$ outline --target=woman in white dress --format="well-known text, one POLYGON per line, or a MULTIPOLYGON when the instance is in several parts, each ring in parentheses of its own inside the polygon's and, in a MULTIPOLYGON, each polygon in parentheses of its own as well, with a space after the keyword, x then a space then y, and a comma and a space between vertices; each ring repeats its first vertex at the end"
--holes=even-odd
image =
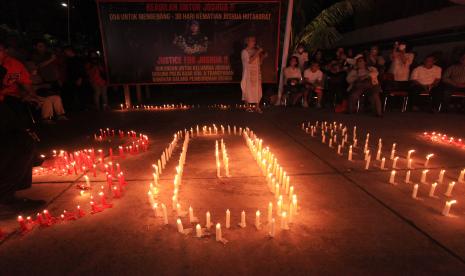
POLYGON ((247 105, 250 105, 248 109, 249 111, 255 109, 257 112, 262 113, 259 105, 262 95, 261 69, 260 68, 262 60, 265 56, 263 49, 256 46, 256 37, 251 36, 246 39, 246 48, 242 50, 241 56, 243 68, 241 84, 242 94, 242 100, 246 102, 247 105))

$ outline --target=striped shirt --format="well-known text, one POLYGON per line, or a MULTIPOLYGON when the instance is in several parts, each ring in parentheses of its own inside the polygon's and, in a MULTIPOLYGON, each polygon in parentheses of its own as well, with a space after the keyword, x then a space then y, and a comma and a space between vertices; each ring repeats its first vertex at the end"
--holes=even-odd
POLYGON ((443 77, 443 82, 456 86, 458 84, 465 84, 465 65, 460 64, 456 64, 449 67, 445 70, 443 77))

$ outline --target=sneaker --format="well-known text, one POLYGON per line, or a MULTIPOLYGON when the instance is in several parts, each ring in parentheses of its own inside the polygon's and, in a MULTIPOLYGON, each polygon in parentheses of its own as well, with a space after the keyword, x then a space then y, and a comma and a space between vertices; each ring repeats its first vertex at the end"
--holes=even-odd
POLYGON ((57 120, 61 121, 65 121, 70 120, 64 115, 58 115, 57 118, 57 120))

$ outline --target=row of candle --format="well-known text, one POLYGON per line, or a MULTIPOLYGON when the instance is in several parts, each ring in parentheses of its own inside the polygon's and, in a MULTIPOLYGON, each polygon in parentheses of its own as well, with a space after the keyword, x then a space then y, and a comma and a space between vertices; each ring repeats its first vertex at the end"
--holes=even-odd
MULTIPOLYGON (((329 125, 325 122, 322 122, 320 127, 321 129, 322 141, 324 144, 325 140, 326 132, 330 131, 330 137, 336 137, 338 128, 341 130, 341 134, 344 138, 341 145, 338 146, 338 154, 341 154, 340 150, 344 145, 344 141, 347 140, 347 128, 341 124, 334 123, 329 125)), ((389 183, 395 185, 396 183, 395 178, 396 174, 397 164, 399 158, 396 154, 396 143, 393 143, 390 154, 390 158, 392 161, 392 169, 389 179, 389 183)), ((409 169, 406 173, 405 180, 406 183, 411 183, 410 178, 413 160, 412 155, 416 150, 409 149, 406 156, 407 164, 407 169, 409 169)), ((363 151, 365 163, 365 169, 368 170, 370 166, 371 158, 369 147, 369 132, 367 134, 363 151)), ((387 169, 385 165, 386 161, 386 157, 381 157, 382 149, 382 139, 379 138, 376 156, 376 160, 380 162, 379 168, 383 170, 387 169)), ((435 191, 438 183, 443 184, 444 178, 445 170, 440 170, 437 182, 432 183, 429 193, 429 197, 434 197, 435 191)), ((318 120, 314 126, 309 123, 306 125, 302 123, 302 129, 314 137, 319 125, 318 120)), ((348 160, 352 161, 352 152, 357 143, 356 132, 356 127, 353 128, 353 144, 349 147, 348 156, 348 160)), ((453 204, 458 202, 455 200, 447 200, 441 213, 446 216, 448 215, 453 204)), ((456 182, 452 180, 449 184, 445 193, 446 197, 451 197, 456 182)), ((428 169, 424 169, 421 174, 420 183, 425 184, 427 183, 427 177, 428 169)), ((435 155, 431 153, 426 155, 424 163, 425 168, 429 167, 429 161, 435 155)), ((414 184, 411 197, 416 200, 419 186, 418 184, 414 184)), ((464 183, 465 169, 463 169, 458 176, 457 182, 464 183)), ((424 135, 428 135, 426 132, 424 135)))
MULTIPOLYGON (((229 168, 229 158, 227 153, 226 146, 222 138, 221 141, 221 150, 223 166, 224 166, 225 174, 226 177, 230 177, 229 168)), ((216 140, 215 145, 215 156, 216 160, 217 176, 219 179, 221 176, 221 164, 219 154, 218 140, 216 140)))
POLYGON ((432 142, 448 145, 454 146, 461 149, 465 149, 465 144, 462 139, 463 138, 452 137, 454 136, 448 136, 447 134, 436 132, 424 132, 423 135, 424 138, 432 142))
MULTIPOLYGON (((133 105, 120 104, 120 110, 125 111, 135 110, 148 111, 168 111, 183 110, 187 110, 196 108, 200 108, 203 106, 197 105, 175 104, 152 105, 139 105, 131 106, 133 105)), ((239 109, 246 109, 248 105, 238 104, 234 105, 224 104, 215 104, 211 105, 204 106, 210 109, 227 110, 234 109, 232 108, 239 109)))
MULTIPOLYGON (((309 122, 306 124, 302 122, 302 129, 313 137, 315 137, 317 132, 321 132, 321 142, 326 144, 327 136, 329 136, 328 141, 329 148, 336 148, 332 145, 338 143, 338 135, 341 135, 340 143, 337 147, 337 151, 338 155, 343 155, 342 150, 346 145, 350 144, 347 151, 347 158, 349 161, 353 161, 353 156, 355 148, 357 148, 358 141, 357 136, 357 128, 355 125, 352 132, 352 140, 351 145, 348 141, 349 139, 348 128, 341 123, 334 122, 332 123, 315 121, 317 122, 313 125, 309 122)), ((365 168, 367 171, 372 163, 371 160, 372 159, 369 147, 370 133, 367 132, 363 149, 363 153, 365 164, 365 168)), ((386 157, 382 156, 383 143, 382 138, 379 138, 376 153, 376 159, 379 163, 379 168, 383 170, 386 169, 386 157)), ((397 151, 397 144, 393 142, 390 153, 389 158, 392 162, 392 168, 398 168, 397 164, 400 157, 396 155, 397 151)), ((413 169, 413 162, 412 155, 416 150, 410 149, 407 153, 406 157, 407 169, 413 169)), ((429 167, 429 161, 435 155, 431 153, 426 155, 423 167, 429 167)))
MULTIPOLYGON (((288 222, 293 223, 293 217, 298 213, 297 198, 293 186, 290 186, 290 180, 287 174, 279 164, 276 157, 270 151, 269 147, 263 147, 263 140, 258 138, 253 132, 248 129, 242 134, 251 153, 261 170, 264 177, 266 177, 268 186, 270 190, 274 195, 276 200, 276 213, 281 220, 282 229, 289 229, 288 222)), ((269 233, 271 233, 274 228, 273 205, 270 201, 268 205, 268 211, 269 233)))
MULTIPOLYGON (((292 223, 293 217, 297 212, 297 197, 294 193, 294 189, 292 186, 287 189, 283 187, 289 187, 289 178, 278 163, 274 155, 270 152, 268 147, 263 149, 262 144, 262 140, 258 139, 250 130, 240 128, 239 132, 242 132, 251 152, 256 160, 260 167, 273 160, 276 177, 273 181, 282 186, 282 194, 277 197, 278 199, 276 207, 276 212, 281 220, 281 229, 289 229, 288 223, 292 223), (280 182, 276 181, 278 176, 280 177, 280 182), (285 199, 283 195, 289 195, 285 199), (256 149, 260 149, 259 153, 256 149), (286 204, 287 200, 290 203, 286 204)), ((174 187, 172 201, 172 208, 177 218, 176 223, 178 232, 185 234, 189 234, 191 229, 185 229, 180 218, 189 214, 189 223, 196 224, 196 231, 195 235, 198 237, 204 237, 205 233, 194 214, 192 206, 190 206, 188 212, 182 211, 178 196, 184 164, 191 133, 193 134, 192 127, 190 131, 184 130, 185 137, 181 152, 178 166, 176 168, 176 172, 174 180, 174 187)), ((155 217, 162 217, 164 225, 168 224, 168 214, 166 205, 157 201, 151 196, 149 190, 149 201, 154 211, 155 217)), ((273 218, 273 203, 269 201, 268 208, 268 233, 270 237, 274 237, 275 233, 275 218, 273 218)), ((216 228, 216 241, 226 242, 222 237, 221 224, 217 223, 216 228)), ((205 216, 206 220, 205 229, 209 230, 213 225, 211 218, 211 214, 208 210, 205 216)), ((260 211, 257 210, 255 218, 255 225, 257 229, 261 229, 260 211)), ((231 214, 229 210, 226 210, 225 223, 226 228, 229 229, 231 224, 230 219, 231 214)), ((242 228, 246 227, 246 222, 245 211, 241 211, 241 221, 238 225, 242 228)), ((266 177, 273 171, 270 165, 267 170, 263 171, 266 177)), ((216 147, 218 153, 217 164, 219 161, 219 146, 216 147)), ((224 149, 226 152, 226 147, 224 143, 224 149)), ((212 129, 216 129, 215 124, 212 129)), ((206 129, 205 125, 202 129, 206 129)), ((278 188, 278 193, 281 188, 278 188)))
MULTIPOLYGON (((138 134, 134 131, 128 131, 126 132, 121 130, 117 130, 106 128, 108 129, 100 129, 98 134, 94 134, 94 139, 100 142, 112 139, 119 136, 119 139, 123 139, 127 138, 126 142, 118 146, 119 154, 120 159, 125 157, 125 153, 130 154, 137 154, 143 151, 147 151, 149 144, 148 136, 141 133, 138 134), (115 133, 118 133, 118 136, 115 136, 115 133)), ((109 157, 112 161, 114 156, 113 153, 113 149, 111 146, 108 151, 109 153, 109 157)))

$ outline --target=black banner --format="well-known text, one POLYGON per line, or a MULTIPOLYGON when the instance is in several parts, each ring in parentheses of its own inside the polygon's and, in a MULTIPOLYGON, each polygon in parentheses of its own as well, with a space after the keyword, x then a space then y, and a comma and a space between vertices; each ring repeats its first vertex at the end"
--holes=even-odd
POLYGON ((135 1, 100 0, 98 4, 99 15, 109 80, 113 84, 223 83, 240 82, 242 70, 241 51, 244 47, 244 41, 247 36, 256 36, 257 45, 265 50, 268 55, 262 62, 262 82, 275 83, 277 79, 277 65, 280 4, 278 0, 272 1, 259 1, 251 2, 238 0, 234 1, 172 1, 168 2, 156 1, 139 2, 135 1))

